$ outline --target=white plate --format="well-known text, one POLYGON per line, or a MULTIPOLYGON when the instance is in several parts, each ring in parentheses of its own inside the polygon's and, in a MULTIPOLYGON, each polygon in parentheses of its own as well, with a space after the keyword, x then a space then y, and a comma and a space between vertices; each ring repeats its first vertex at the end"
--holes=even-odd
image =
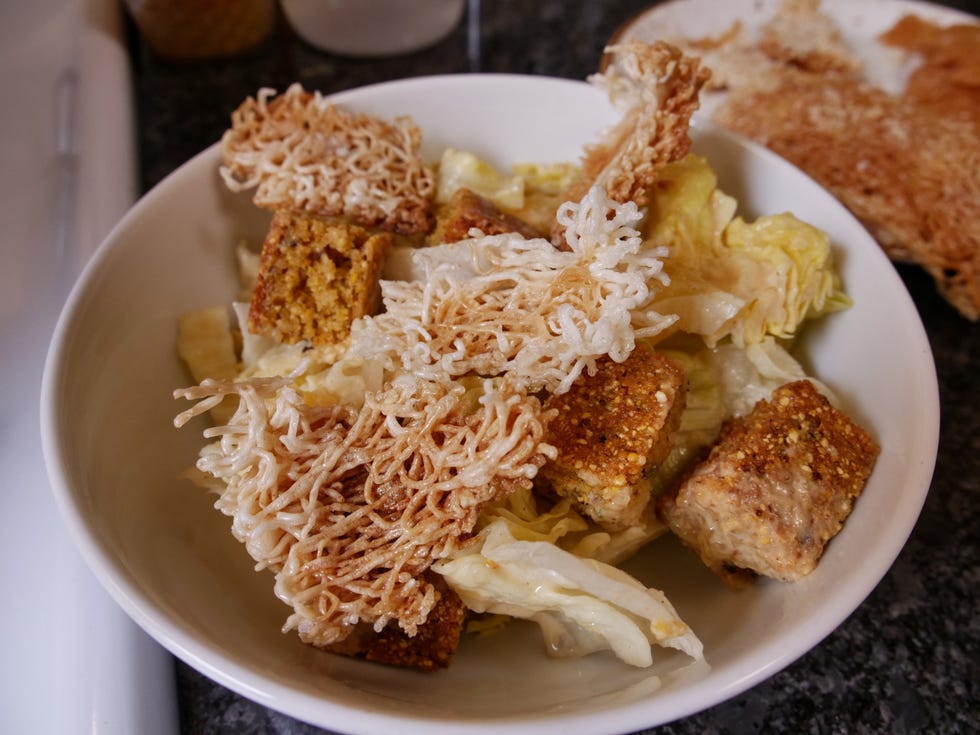
MULTIPOLYGON (((849 46, 861 61, 868 81, 889 92, 898 93, 903 89, 908 74, 914 66, 914 61, 902 50, 880 43, 877 38, 905 15, 913 14, 940 25, 977 22, 977 18, 961 11, 926 2, 910 0, 821 0, 820 9, 836 22, 849 46)), ((723 3, 712 0, 666 0, 640 13, 620 28, 613 38, 618 41, 639 40, 649 42, 659 39, 694 39, 715 36, 729 29, 738 20, 750 37, 754 37, 760 27, 770 20, 785 0, 727 0, 723 3)), ((710 114, 720 101, 721 93, 712 93, 704 96, 701 114, 710 114)))
MULTIPOLYGON (((182 311, 231 300, 237 288, 232 250, 242 236, 260 241, 269 217, 253 208, 247 196, 227 193, 217 174, 219 154, 214 146, 179 169, 140 201, 105 242, 72 293, 53 342, 44 380, 43 434, 51 478, 68 525, 96 575, 135 620, 175 654, 228 687, 262 704, 338 732, 607 734, 635 730, 678 718, 728 698, 776 672, 815 645, 857 607, 891 565, 912 529, 931 480, 938 434, 937 385, 929 347, 915 309, 891 266, 863 229, 837 202, 794 168, 760 148, 705 127, 698 135, 698 148, 712 160, 726 189, 741 198, 746 215, 791 210, 830 232, 855 306, 810 330, 802 357, 842 395, 851 412, 874 431, 884 450, 852 518, 815 573, 795 586, 764 582, 747 591, 731 592, 671 539, 659 540, 630 567, 648 582, 664 589, 704 642, 711 672, 693 677, 666 677, 658 690, 656 677, 678 661, 663 655, 652 670, 635 670, 604 654, 577 661, 548 660, 533 630, 516 625, 503 636, 465 641, 451 669, 432 675, 398 670, 321 653, 278 631, 288 611, 273 595, 271 575, 252 573, 250 561, 207 496, 177 476, 192 463, 201 442, 199 425, 174 430, 171 418, 184 407, 171 398, 172 390, 189 382, 174 349, 175 320, 182 311)), ((615 116, 602 94, 584 83, 537 77, 467 75, 413 79, 338 94, 335 101, 377 116, 411 114, 424 130, 426 154, 435 158, 446 145, 468 149, 496 163, 572 160, 615 116)))

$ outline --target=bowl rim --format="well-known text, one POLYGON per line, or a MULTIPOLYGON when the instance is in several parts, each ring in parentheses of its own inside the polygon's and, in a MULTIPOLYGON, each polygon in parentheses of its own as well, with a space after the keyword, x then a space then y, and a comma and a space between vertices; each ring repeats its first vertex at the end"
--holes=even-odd
MULTIPOLYGON (((904 510, 901 528, 893 529, 884 548, 877 544, 872 558, 862 560, 864 583, 836 595, 833 610, 792 641, 778 640, 756 648, 727 667, 727 674, 719 682, 710 673, 705 681, 717 686, 706 692, 703 682, 660 699, 652 708, 646 701, 592 712, 523 714, 479 721, 453 716, 442 719, 379 712, 298 691, 226 658, 214 645, 183 630, 150 597, 119 571, 74 501, 59 421, 58 394, 67 379, 62 370, 75 324, 80 318, 77 310, 115 246, 134 221, 194 169, 218 164, 220 143, 214 143, 171 172, 136 202, 99 246, 74 285, 58 319, 44 366, 40 404, 42 449, 57 508, 87 566, 110 595, 137 624, 166 649, 213 680, 262 705, 307 722, 358 734, 384 731, 412 724, 406 732, 457 733, 613 733, 646 728, 680 719, 713 706, 739 694, 777 673, 812 649, 856 610, 892 566, 919 517, 934 471, 939 439, 939 394, 934 361, 928 352, 929 385, 923 385, 931 411, 916 419, 935 440, 923 450, 921 461, 909 470, 916 483, 925 488, 917 505, 904 510)), ((382 82, 326 96, 332 101, 342 104, 367 92, 375 94, 393 87, 470 84, 559 84, 593 87, 583 81, 523 74, 447 74, 382 82)), ((888 276, 899 282, 909 317, 905 326, 916 331, 915 337, 929 350, 927 335, 910 296, 884 254, 875 246, 880 258, 888 264, 888 276)), ((769 149, 717 127, 720 134, 729 137, 773 165, 793 168, 798 176, 813 180, 769 149)), ((699 119, 695 128, 715 128, 699 119)), ((838 205, 845 216, 855 219, 842 205, 838 205)))

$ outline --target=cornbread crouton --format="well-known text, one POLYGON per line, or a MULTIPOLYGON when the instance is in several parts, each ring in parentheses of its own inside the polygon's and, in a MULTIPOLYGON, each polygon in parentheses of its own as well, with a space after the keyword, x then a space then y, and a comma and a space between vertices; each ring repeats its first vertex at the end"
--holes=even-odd
POLYGON ((450 199, 437 213, 435 227, 429 238, 431 244, 453 243, 468 238, 470 229, 477 228, 487 235, 518 233, 529 239, 541 236, 534 228, 519 218, 503 211, 489 200, 466 188, 459 188, 450 199))
POLYGON ((371 313, 377 306, 379 277, 383 261, 392 244, 393 235, 385 232, 374 233, 360 226, 296 212, 278 211, 274 216, 263 246, 258 276, 249 312, 249 329, 255 333, 269 336, 287 344, 307 340, 317 345, 343 344, 348 338, 352 322, 359 317, 371 313))
POLYGON ((379 632, 375 632, 372 625, 365 623, 358 625, 347 639, 326 648, 331 652, 347 656, 360 657, 370 661, 394 666, 431 671, 448 667, 451 663, 461 638, 467 611, 459 595, 448 586, 440 575, 430 572, 425 575, 427 580, 434 584, 440 596, 438 601, 414 636, 408 636, 396 623, 391 623, 379 632))
POLYGON ((541 474, 555 492, 573 500, 582 511, 602 526, 611 530, 626 528, 638 523, 650 500, 651 488, 648 475, 668 454, 685 405, 686 381, 682 370, 666 356, 638 347, 623 363, 601 360, 594 376, 582 375, 567 393, 550 397, 545 406, 558 412, 549 425, 548 442, 558 449, 557 457, 542 467, 541 474))
POLYGON ((784 581, 798 580, 813 571, 829 540, 839 532, 871 472, 880 449, 872 438, 820 394, 809 381, 801 380, 779 387, 768 401, 760 401, 750 414, 727 423, 707 459, 693 470, 674 496, 665 495, 658 500, 658 509, 669 528, 713 570, 725 577, 745 569, 784 581))

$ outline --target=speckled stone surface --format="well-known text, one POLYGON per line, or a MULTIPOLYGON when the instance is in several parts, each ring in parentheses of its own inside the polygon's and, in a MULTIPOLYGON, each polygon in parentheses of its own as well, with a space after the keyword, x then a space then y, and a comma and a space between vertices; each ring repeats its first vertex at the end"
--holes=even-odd
MULTIPOLYGON (((657 729, 656 733, 739 735, 743 733, 974 733, 980 731, 980 596, 980 325, 963 320, 937 296, 931 280, 913 268, 899 269, 921 313, 936 358, 942 402, 941 440, 935 478, 919 521, 893 568, 852 616, 811 652, 755 688, 707 711, 657 729)), ((282 21, 271 38, 252 53, 230 61, 174 65, 157 61, 132 37, 143 188, 149 188, 182 163, 217 140, 226 127, 229 114, 245 97, 264 85, 282 89, 294 80, 326 93, 407 76, 475 71, 524 73, 581 78, 594 71, 604 43, 621 23, 649 5, 648 0, 487 0, 480 11, 478 24, 465 21, 447 38, 426 50, 394 59, 350 60, 322 54, 299 41, 282 21)), ((182 734, 311 735, 324 732, 262 707, 223 688, 182 663, 175 661, 182 734)), ((978 13, 976 1, 949 4, 978 13)))

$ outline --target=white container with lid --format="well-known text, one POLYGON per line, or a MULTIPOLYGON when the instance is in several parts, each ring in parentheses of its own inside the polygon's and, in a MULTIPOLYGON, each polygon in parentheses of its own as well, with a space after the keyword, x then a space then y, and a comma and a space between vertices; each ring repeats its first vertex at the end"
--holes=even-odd
POLYGON ((397 55, 423 48, 436 42, 448 34, 461 20, 464 5, 463 0, 282 0, 282 7, 286 18, 294 30, 303 40, 324 51, 342 55, 363 57, 397 55))

